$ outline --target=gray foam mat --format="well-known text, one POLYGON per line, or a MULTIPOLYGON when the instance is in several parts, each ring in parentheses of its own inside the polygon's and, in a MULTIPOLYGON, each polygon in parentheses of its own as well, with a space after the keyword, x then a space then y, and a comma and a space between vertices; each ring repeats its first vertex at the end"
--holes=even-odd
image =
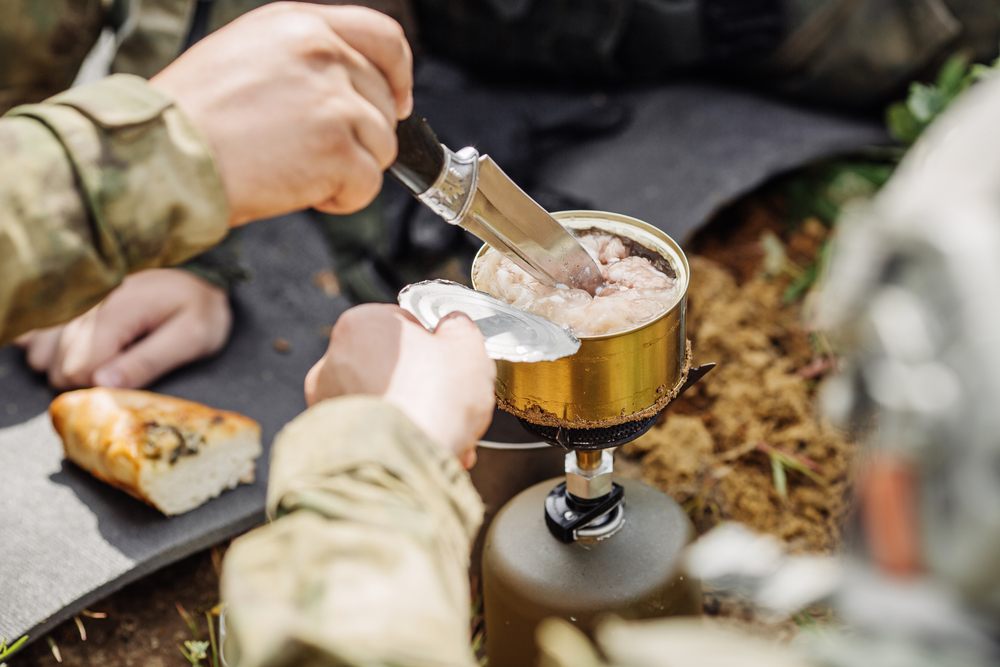
POLYGON ((597 139, 567 150, 548 162, 541 179, 555 189, 587 199, 593 208, 627 214, 656 225, 682 242, 717 210, 777 174, 825 157, 888 141, 884 130, 875 123, 783 104, 769 98, 734 89, 705 84, 686 84, 627 94, 634 115, 628 127, 616 136, 597 139))
MULTIPOLYGON (((35 639, 57 623, 118 588, 177 559, 246 530, 262 520, 268 456, 260 458, 256 483, 227 493, 186 515, 168 519, 124 494, 103 485, 62 460, 61 447, 44 414, 52 394, 41 379, 26 370, 18 350, 0 350, 0 592, 0 636, 12 638, 28 633, 35 639)), ((597 208, 631 214, 658 225, 681 240, 723 204, 774 174, 814 159, 885 139, 875 125, 826 116, 716 87, 679 85, 627 96, 634 109, 633 123, 619 136, 584 143, 548 160, 541 183, 575 195, 597 208)), ((236 324, 231 342, 221 355, 171 375, 152 389, 245 413, 261 422, 266 447, 278 429, 303 408, 302 381, 307 370, 326 348, 325 329, 348 304, 326 296, 310 282, 314 272, 328 266, 327 254, 316 232, 301 215, 251 226, 242 237, 243 256, 254 277, 236 289, 236 324), (290 352, 280 355, 271 345, 278 336, 290 341, 290 352)))
MULTIPOLYGON (((18 350, 0 350, 0 499, 0 636, 12 638, 28 632, 34 640, 55 624, 120 587, 171 562, 243 531, 262 521, 268 462, 267 453, 259 459, 255 484, 237 488, 187 514, 169 519, 142 503, 98 481, 63 460, 61 446, 45 412, 53 395, 42 379, 26 371, 18 350)), ((304 408, 302 381, 308 369, 326 348, 325 329, 347 305, 343 299, 326 297, 311 281, 313 273, 330 265, 320 234, 300 215, 286 220, 262 222, 247 229, 241 240, 245 262, 253 271, 253 279, 237 288, 234 336, 221 356, 179 371, 153 386, 154 390, 245 413, 261 422, 265 445, 269 445, 277 430, 304 408), (291 344, 286 354, 275 351, 272 341, 280 336, 291 344)))

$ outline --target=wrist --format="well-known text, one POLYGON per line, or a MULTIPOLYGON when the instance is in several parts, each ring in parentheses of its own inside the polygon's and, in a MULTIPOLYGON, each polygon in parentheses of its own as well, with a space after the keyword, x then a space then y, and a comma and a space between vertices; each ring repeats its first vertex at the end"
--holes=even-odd
POLYGON ((467 439, 462 437, 455 425, 461 415, 455 414, 440 414, 428 408, 412 396, 402 396, 395 393, 390 390, 381 397, 398 409, 433 442, 442 449, 455 456, 459 455, 468 445, 467 439))
POLYGON ((224 151, 218 135, 210 121, 212 115, 198 95, 199 86, 193 85, 173 73, 169 67, 148 81, 150 87, 172 100, 174 108, 183 116, 207 151, 213 163, 229 212, 228 227, 234 227, 249 221, 238 206, 240 199, 235 193, 231 169, 227 167, 224 151))

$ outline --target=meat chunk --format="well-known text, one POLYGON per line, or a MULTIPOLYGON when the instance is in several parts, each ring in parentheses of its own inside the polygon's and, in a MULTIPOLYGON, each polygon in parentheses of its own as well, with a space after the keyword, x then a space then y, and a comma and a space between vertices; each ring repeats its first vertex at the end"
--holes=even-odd
POLYGON ((599 265, 605 283, 593 297, 584 290, 544 285, 492 249, 484 255, 477 267, 477 285, 486 292, 510 304, 569 327, 579 336, 596 336, 624 331, 654 319, 674 305, 681 296, 678 281, 659 270, 646 258, 630 254, 628 245, 619 237, 602 233, 592 233, 580 237, 580 241, 599 265))

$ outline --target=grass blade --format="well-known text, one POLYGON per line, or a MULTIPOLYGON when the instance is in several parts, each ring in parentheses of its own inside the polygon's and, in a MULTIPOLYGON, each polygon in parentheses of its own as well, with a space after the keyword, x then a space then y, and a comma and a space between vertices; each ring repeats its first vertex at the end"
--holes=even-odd
POLYGON ((772 471, 772 475, 775 488, 778 494, 783 500, 787 500, 787 478, 784 466, 781 461, 779 456, 772 452, 770 456, 772 471))
POLYGON ((8 646, 5 638, 0 641, 0 660, 6 659, 11 657, 21 649, 25 645, 28 640, 28 636, 24 635, 12 644, 8 646))
POLYGON ((212 667, 220 667, 219 658, 219 650, 217 642, 213 618, 211 612, 206 612, 205 616, 208 628, 209 638, 211 653, 212 667))

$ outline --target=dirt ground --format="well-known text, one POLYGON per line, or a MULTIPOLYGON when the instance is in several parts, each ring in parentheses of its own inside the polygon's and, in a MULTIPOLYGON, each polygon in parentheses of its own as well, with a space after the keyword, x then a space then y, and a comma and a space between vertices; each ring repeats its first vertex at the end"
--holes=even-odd
MULTIPOLYGON (((34 642, 24 651, 9 661, 10 667, 64 665, 70 666, 143 667, 166 667, 190 665, 179 650, 186 640, 209 640, 205 613, 212 613, 218 601, 218 577, 223 549, 215 548, 182 560, 119 591, 77 617, 84 630, 73 620, 63 623, 46 638, 34 642)), ((206 667, 212 662, 204 660, 206 667)))
MULTIPOLYGON (((806 221, 789 231, 782 212, 769 204, 759 202, 730 209, 688 245, 693 271, 688 328, 698 362, 717 361, 718 367, 703 381, 670 407, 667 417, 653 430, 619 455, 621 472, 640 477, 670 494, 684 506, 701 532, 723 520, 736 520, 783 539, 794 552, 829 552, 839 545, 856 446, 817 416, 814 404, 818 381, 835 366, 825 341, 803 326, 803 298, 786 300, 787 292, 816 258, 828 231, 816 221, 806 221), (785 263, 774 267, 774 240, 780 238, 785 263), (770 258, 761 239, 771 233, 770 258)), ((11 667, 26 665, 55 666, 58 651, 63 665, 150 666, 188 665, 179 648, 187 640, 207 640, 205 615, 217 602, 218 567, 223 549, 217 548, 186 559, 116 593, 90 610, 106 618, 80 617, 86 640, 75 621, 69 621, 10 661, 11 667), (184 613, 193 619, 194 629, 184 620, 184 613)), ((706 613, 734 614, 708 596, 706 613)))
POLYGON ((794 552, 829 552, 839 545, 856 447, 848 438, 817 415, 815 403, 818 381, 836 364, 823 337, 807 330, 802 298, 788 299, 788 289, 815 259, 828 231, 819 221, 809 220, 784 234, 779 212, 762 204, 729 214, 741 216, 738 226, 724 219, 705 231, 693 244, 688 332, 698 363, 713 361, 719 365, 698 385, 671 405, 664 420, 623 452, 640 464, 632 468, 646 481, 666 491, 683 505, 701 533, 723 520, 735 520, 782 539, 794 552), (782 236, 785 259, 777 275, 768 275, 761 237, 772 234, 772 244, 782 236))

